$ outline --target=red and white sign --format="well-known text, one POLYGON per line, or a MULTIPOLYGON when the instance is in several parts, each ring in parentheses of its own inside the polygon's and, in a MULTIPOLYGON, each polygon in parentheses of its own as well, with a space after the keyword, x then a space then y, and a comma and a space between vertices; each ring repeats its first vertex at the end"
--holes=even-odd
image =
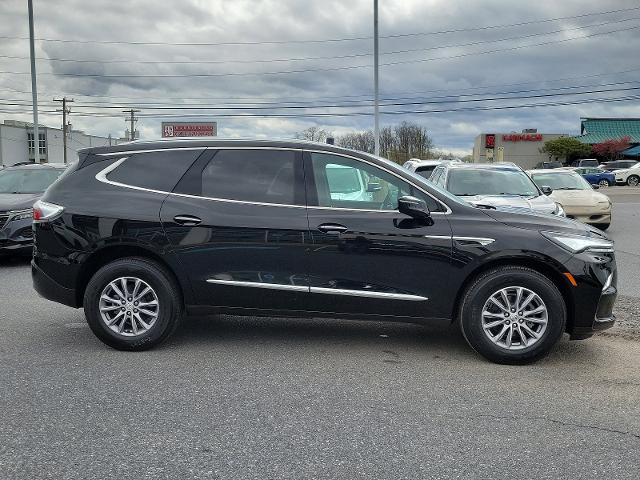
POLYGON ((506 134, 502 135, 502 140, 506 142, 507 141, 517 142, 520 141, 543 141, 543 135, 539 133, 523 133, 521 134, 515 133, 513 134, 506 134))
POLYGON ((202 137, 217 136, 217 122, 162 122, 162 138, 187 137, 202 137))

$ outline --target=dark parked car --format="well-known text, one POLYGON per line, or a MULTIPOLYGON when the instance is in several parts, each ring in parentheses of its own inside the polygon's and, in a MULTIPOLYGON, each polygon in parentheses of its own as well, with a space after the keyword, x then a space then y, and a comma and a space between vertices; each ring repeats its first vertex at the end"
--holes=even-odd
POLYGON ((606 162, 601 165, 601 169, 602 168, 608 171, 615 171, 623 169, 627 169, 632 167, 638 163, 637 161, 633 160, 616 160, 614 161, 606 162))
POLYGON ((60 176, 66 167, 58 164, 43 164, 37 165, 11 166, 0 170, 0 255, 26 254, 30 255, 32 246, 32 207, 35 201, 41 196, 48 186, 60 176))
POLYGON ((91 330, 105 343, 120 350, 143 350, 159 344, 175 330, 184 314, 234 313, 269 316, 330 317, 423 323, 459 321, 464 336, 472 347, 494 362, 527 363, 545 355, 565 332, 580 340, 612 325, 617 273, 612 242, 600 231, 560 217, 476 208, 401 167, 377 157, 329 145, 300 142, 206 140, 137 143, 81 150, 78 161, 34 207, 35 245, 32 272, 35 289, 46 298, 84 310, 91 330), (351 196, 350 192, 359 191, 364 180, 368 195, 351 196))
POLYGON ((563 164, 561 162, 557 161, 542 161, 544 162, 540 162, 533 168, 538 169, 548 169, 563 168, 563 164))

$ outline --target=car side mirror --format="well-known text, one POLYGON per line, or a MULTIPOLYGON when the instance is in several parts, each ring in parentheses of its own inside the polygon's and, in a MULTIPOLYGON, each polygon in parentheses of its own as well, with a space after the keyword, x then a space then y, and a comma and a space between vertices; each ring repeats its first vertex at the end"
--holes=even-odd
POLYGON ((553 192, 553 189, 549 186, 541 186, 541 190, 543 194, 548 196, 549 195, 553 192))
POLYGON ((423 200, 412 196, 403 196, 398 199, 398 211, 415 219, 430 222, 431 220, 431 214, 429 208, 423 200))
POLYGON ((380 191, 382 188, 381 184, 377 182, 369 182, 367 188, 367 192, 371 193, 380 191))

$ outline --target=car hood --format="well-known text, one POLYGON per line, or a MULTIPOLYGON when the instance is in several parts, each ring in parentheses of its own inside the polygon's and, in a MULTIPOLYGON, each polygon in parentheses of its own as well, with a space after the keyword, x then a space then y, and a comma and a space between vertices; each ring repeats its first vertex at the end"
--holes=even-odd
POLYGON ((38 193, 39 194, 0 194, 0 211, 20 210, 25 209, 31 208, 33 204, 43 195, 38 193))
POLYGON ((473 196, 461 196, 464 200, 472 204, 489 205, 497 208, 506 207, 512 207, 538 213, 552 213, 557 209, 554 201, 550 199, 545 195, 541 195, 536 197, 530 198, 514 195, 475 195, 473 196))
POLYGON ((583 223, 563 217, 552 215, 535 213, 530 211, 526 212, 521 209, 511 208, 501 208, 494 210, 481 210, 487 215, 497 221, 510 226, 529 230, 542 231, 548 231, 596 237, 600 238, 609 239, 609 237, 600 230, 583 223))
POLYGON ((554 190, 550 197, 559 203, 563 206, 579 206, 581 207, 594 206, 600 203, 609 203, 609 198, 605 195, 590 189, 588 190, 554 190))

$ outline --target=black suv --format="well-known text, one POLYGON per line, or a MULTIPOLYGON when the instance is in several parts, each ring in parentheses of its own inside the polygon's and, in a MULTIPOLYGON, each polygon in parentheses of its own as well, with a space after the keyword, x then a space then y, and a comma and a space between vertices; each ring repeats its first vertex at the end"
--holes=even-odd
POLYGON ((548 352, 565 331, 578 340, 613 325, 612 307, 616 296, 616 268, 612 242, 601 232, 565 218, 474 207, 420 177, 384 159, 329 145, 298 142, 209 140, 138 143, 80 150, 79 159, 34 207, 35 246, 32 270, 35 289, 44 297, 84 310, 91 329, 104 343, 122 350, 142 350, 160 343, 175 330, 184 314, 234 313, 271 316, 328 317, 417 322, 458 321, 469 344, 488 359, 505 363, 531 362, 548 352))

